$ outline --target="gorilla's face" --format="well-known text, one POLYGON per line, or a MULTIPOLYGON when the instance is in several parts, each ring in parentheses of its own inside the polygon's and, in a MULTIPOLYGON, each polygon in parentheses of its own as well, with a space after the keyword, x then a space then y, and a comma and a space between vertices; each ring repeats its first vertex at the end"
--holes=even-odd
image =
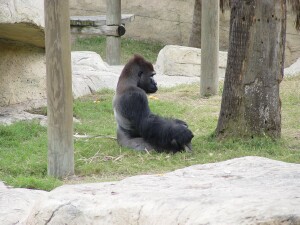
POLYGON ((155 71, 151 70, 142 70, 144 71, 140 71, 138 75, 139 77, 138 87, 139 87, 145 91, 147 93, 154 93, 158 90, 156 81, 154 79, 155 71))

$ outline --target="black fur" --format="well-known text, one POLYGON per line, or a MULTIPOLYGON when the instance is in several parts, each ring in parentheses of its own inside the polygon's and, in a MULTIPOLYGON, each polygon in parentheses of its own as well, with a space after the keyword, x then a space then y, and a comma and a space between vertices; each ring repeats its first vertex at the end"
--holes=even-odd
POLYGON ((146 93, 155 93, 157 90, 157 85, 153 77, 155 74, 152 64, 146 61, 140 56, 135 55, 125 66, 120 76, 117 87, 116 94, 113 101, 115 116, 118 124, 117 133, 118 141, 120 145, 138 150, 144 150, 145 148, 148 150, 154 149, 159 152, 165 151, 168 152, 176 152, 184 150, 186 146, 190 146, 193 135, 185 122, 177 119, 168 119, 152 114, 148 105, 148 101, 146 93))

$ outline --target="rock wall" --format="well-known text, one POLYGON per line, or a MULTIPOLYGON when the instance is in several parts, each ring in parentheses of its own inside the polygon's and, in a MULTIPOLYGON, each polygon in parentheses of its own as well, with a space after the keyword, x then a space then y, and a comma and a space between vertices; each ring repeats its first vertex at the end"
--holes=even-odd
POLYGON ((0 58, 0 66, 1 70, 0 77, 0 106, 5 106, 22 102, 26 102, 46 98, 46 81, 45 58, 45 50, 41 48, 17 42, 5 41, 0 39, 0 47, 1 51, 0 58))
MULTIPOLYGON (((135 19, 133 22, 126 24, 126 32, 125 37, 128 37, 138 39, 159 41, 166 44, 184 45, 188 45, 188 42, 191 30, 193 13, 194 0, 174 0, 154 1, 156 2, 145 0, 122 0, 122 13, 130 13, 135 14, 135 19)), ((294 27, 294 21, 295 15, 293 15, 289 9, 287 26, 286 67, 296 61, 300 56, 300 33, 294 27)), ((106 14, 106 0, 70 0, 71 15, 89 15, 106 14)), ((220 50, 226 51, 228 48, 228 44, 229 22, 230 14, 228 11, 220 15, 220 50)))
POLYGON ((5 106, 18 103, 44 99, 46 96, 46 85, 45 56, 44 19, 44 1, 28 0, 17 0, 13 1, 9 0, 2 0, 0 3, 0 85, 0 106, 5 106))

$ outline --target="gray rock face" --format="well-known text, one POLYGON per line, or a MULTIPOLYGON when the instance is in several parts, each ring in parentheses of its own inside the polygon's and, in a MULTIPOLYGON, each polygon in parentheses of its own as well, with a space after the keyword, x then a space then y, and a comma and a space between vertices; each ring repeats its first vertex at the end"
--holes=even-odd
POLYGON ((57 188, 37 201, 25 224, 30 225, 39 225, 46 224, 50 225, 65 224, 75 225, 94 224, 112 224, 116 225, 133 224, 162 224, 166 225, 181 224, 291 224, 300 224, 300 165, 281 162, 258 157, 244 157, 218 163, 193 166, 165 174, 136 176, 116 182, 92 184, 70 185, 57 188))
POLYGON ((0 0, 0 38, 19 41, 24 43, 28 43, 40 47, 45 47, 44 38, 44 26, 45 28, 44 19, 44 1, 28 0, 17 0, 13 1, 9 0, 0 0))
POLYGON ((10 188, 6 186, 0 181, 0 224, 5 225, 22 224, 24 223, 23 219, 26 219, 30 212, 36 200, 48 192, 35 190, 16 188, 10 188))
POLYGON ((0 106, 6 106, 24 102, 46 98, 46 69, 44 53, 45 54, 44 49, 29 45, 24 45, 18 42, 5 41, 0 39, 0 47, 1 51, 0 56, 0 106))
POLYGON ((1 51, 0 56, 0 106, 5 106, 38 99, 45 99, 45 82, 46 76, 44 53, 45 55, 44 45, 45 47, 44 22, 44 1, 28 0, 0 0, 0 47, 1 51))
MULTIPOLYGON (((156 69, 158 73, 171 76, 185 76, 192 77, 194 76, 199 77, 201 73, 201 49, 189 47, 173 45, 167 45, 159 52, 156 63, 156 69)), ((219 51, 219 77, 224 79, 227 60, 227 52, 219 51)))
POLYGON ((72 52, 72 75, 73 93, 74 99, 84 95, 91 94, 104 88, 115 89, 118 79, 120 71, 115 71, 108 65, 103 61, 100 55, 94 52, 88 51, 79 51, 75 52, 72 52))
POLYGON ((298 60, 294 63, 288 67, 284 69, 284 72, 285 76, 291 76, 300 75, 300 58, 298 58, 298 60))

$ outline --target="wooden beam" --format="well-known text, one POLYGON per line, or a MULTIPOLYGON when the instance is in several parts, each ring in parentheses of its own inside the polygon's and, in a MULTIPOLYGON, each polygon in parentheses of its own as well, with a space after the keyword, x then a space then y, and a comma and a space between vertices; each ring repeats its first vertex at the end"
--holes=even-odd
POLYGON ((73 138, 73 113, 72 109, 73 105, 72 90, 71 57, 70 30, 69 0, 44 0, 45 16, 45 30, 47 85, 47 102, 48 108, 47 112, 48 122, 48 175, 60 178, 75 174, 74 173, 74 161, 73 138))
POLYGON ((201 70, 200 93, 201 97, 205 97, 217 94, 218 90, 218 74, 219 36, 219 0, 203 0, 202 3, 201 33, 201 70))
POLYGON ((124 35, 126 31, 124 26, 123 25, 117 26, 108 26, 105 25, 101 26, 71 26, 71 33, 89 35, 102 35, 119 37, 124 35))
MULTIPOLYGON (((109 36, 107 37, 106 50, 106 59, 108 64, 111 65, 118 65, 120 64, 121 46, 121 38, 119 37, 109 36)), ((106 2, 107 4, 106 26, 113 26, 120 25, 121 23, 121 0, 107 0, 106 2)))
MULTIPOLYGON (((70 25, 73 26, 101 26, 106 25, 106 15, 102 15, 98 16, 71 16, 70 19, 70 25)), ((122 14, 121 17, 121 24, 125 24, 134 21, 135 17, 134 14, 122 14)))

